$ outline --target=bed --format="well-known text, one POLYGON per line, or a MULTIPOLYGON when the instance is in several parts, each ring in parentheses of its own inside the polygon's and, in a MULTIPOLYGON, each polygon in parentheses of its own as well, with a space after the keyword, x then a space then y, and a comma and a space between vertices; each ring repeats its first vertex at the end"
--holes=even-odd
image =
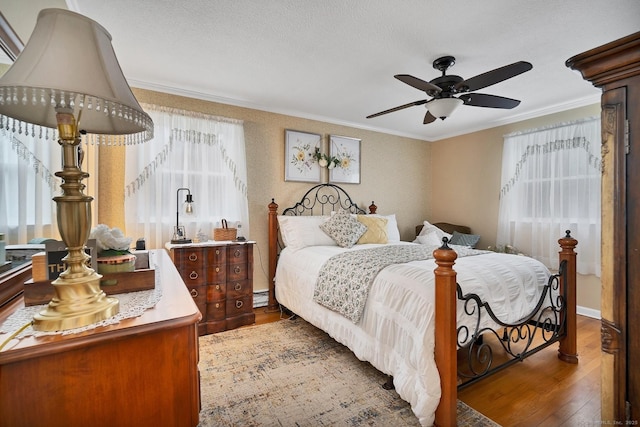
POLYGON ((575 327, 575 240, 568 234, 559 240, 561 269, 553 275, 540 263, 528 257, 475 250, 465 246, 448 245, 448 236, 434 243, 432 234, 422 243, 400 242, 395 215, 378 215, 375 203, 371 204, 367 215, 342 188, 332 184, 319 184, 309 189, 295 205, 278 213, 278 206, 273 199, 269 207, 269 244, 270 306, 282 305, 345 345, 361 360, 366 361, 388 376, 399 395, 409 403, 422 425, 455 425, 457 389, 517 362, 551 344, 559 342, 559 358, 570 363, 577 363, 575 327), (496 335, 501 347, 497 350, 511 356, 506 364, 495 366, 492 355, 496 351, 482 340, 488 335, 496 335), (342 245, 345 224, 353 225, 353 219, 367 226, 363 235, 342 245), (469 365, 458 367, 457 356, 460 352, 468 354, 469 365), (368 266, 362 270, 351 267, 349 263, 368 266), (336 277, 344 270, 350 278, 336 277), (374 236, 364 237, 377 230, 374 236))

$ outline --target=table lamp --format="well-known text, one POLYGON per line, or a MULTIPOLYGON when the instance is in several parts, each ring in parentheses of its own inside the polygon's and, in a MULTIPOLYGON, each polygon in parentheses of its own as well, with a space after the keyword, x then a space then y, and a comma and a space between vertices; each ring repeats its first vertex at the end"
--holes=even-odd
MULTIPOLYGON (((111 45, 111 35, 98 23, 82 15, 64 9, 44 9, 39 13, 35 28, 28 42, 13 64, 0 79, 0 126, 20 132, 39 134, 38 127, 57 129, 63 159, 62 170, 54 174, 62 179, 62 195, 55 197, 58 228, 68 251, 64 261, 67 269, 53 282, 55 294, 48 306, 33 317, 33 329, 51 331, 77 328, 101 321, 118 313, 119 303, 116 298, 106 296, 100 287, 101 276, 86 265, 89 257, 84 251, 91 227, 91 197, 83 194, 85 186, 81 181, 90 175, 82 170, 81 138, 89 142, 108 145, 118 145, 148 141, 153 135, 153 122, 140 106, 127 83, 111 45)), ((45 132, 45 140, 54 132, 45 132)))

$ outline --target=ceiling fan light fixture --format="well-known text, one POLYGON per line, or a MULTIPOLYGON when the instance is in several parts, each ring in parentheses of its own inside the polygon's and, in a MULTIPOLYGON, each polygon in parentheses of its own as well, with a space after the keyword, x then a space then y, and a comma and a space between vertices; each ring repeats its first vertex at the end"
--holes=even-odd
POLYGON ((463 100, 458 98, 452 97, 450 98, 440 98, 432 100, 425 104, 428 111, 435 117, 437 117, 443 120, 450 116, 459 106, 463 104, 463 100))

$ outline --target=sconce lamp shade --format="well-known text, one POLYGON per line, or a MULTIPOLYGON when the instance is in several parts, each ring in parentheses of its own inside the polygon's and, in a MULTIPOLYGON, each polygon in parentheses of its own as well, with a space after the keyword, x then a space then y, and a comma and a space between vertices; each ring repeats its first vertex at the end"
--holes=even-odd
POLYGON ((135 98, 123 74, 111 44, 111 35, 98 23, 82 15, 64 9, 44 9, 39 13, 35 29, 25 47, 14 63, 0 79, 0 116, 0 125, 9 126, 6 122, 8 118, 49 128, 57 128, 56 110, 65 109, 78 119, 78 132, 101 136, 96 141, 108 144, 143 142, 153 138, 153 124, 151 119, 143 110, 135 98))
POLYGON ((435 117, 439 118, 443 120, 450 116, 459 106, 463 104, 463 100, 453 97, 449 98, 441 98, 435 99, 430 101, 425 105, 428 111, 435 117))

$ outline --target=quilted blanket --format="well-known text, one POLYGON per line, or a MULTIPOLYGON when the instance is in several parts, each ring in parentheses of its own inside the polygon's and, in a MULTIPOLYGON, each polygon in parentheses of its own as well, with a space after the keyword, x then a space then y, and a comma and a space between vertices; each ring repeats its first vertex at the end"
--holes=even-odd
MULTIPOLYGON (((373 280, 381 270, 390 265, 420 260, 432 259, 435 247, 424 245, 386 245, 380 247, 346 252, 330 257, 321 268, 316 284, 313 298, 315 302, 339 313, 356 323, 360 321, 373 280)), ((486 251, 476 250, 464 247, 455 247, 458 257, 486 253, 486 251)))

